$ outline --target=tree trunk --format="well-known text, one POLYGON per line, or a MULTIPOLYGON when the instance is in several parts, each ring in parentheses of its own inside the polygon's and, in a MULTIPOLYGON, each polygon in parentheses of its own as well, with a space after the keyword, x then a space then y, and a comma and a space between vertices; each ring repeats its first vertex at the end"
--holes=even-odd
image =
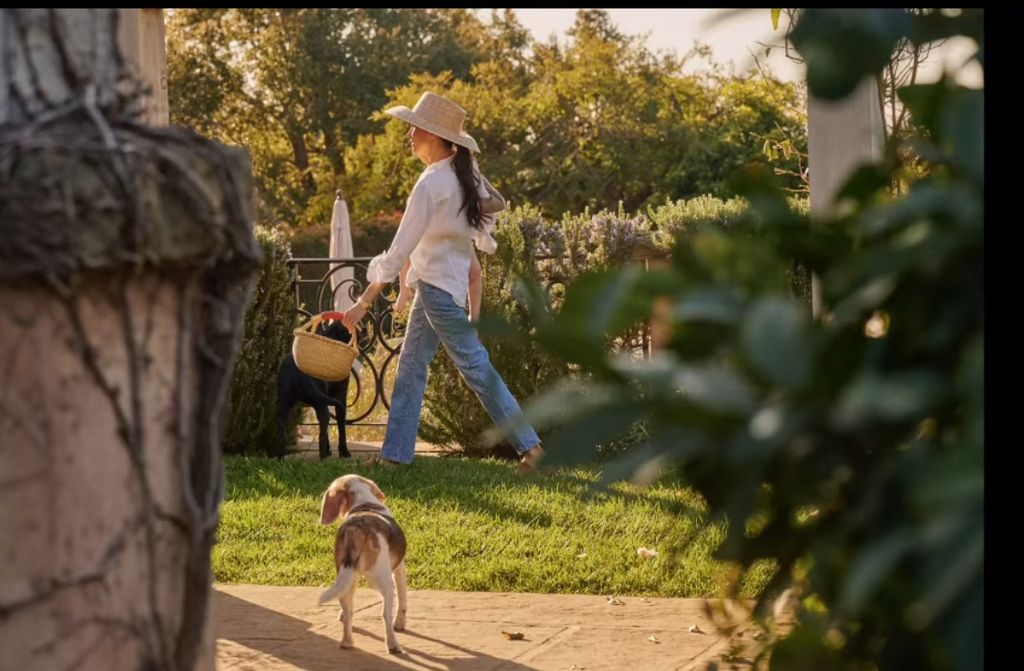
POLYGON ((158 129, 139 124, 140 98, 117 50, 117 10, 1 9, 0 14, 0 402, 0 612, 0 668, 28 671, 68 668, 115 670, 212 668, 213 639, 209 632, 210 551, 218 522, 223 477, 219 449, 221 410, 238 346, 241 323, 261 254, 252 233, 252 174, 247 152, 213 143, 183 129, 158 129))
POLYGON ((302 174, 302 182, 307 191, 309 196, 315 195, 317 188, 317 184, 312 174, 309 169, 310 166, 309 155, 302 130, 295 124, 289 124, 288 133, 289 140, 292 146, 295 166, 302 174))
POLYGON ((325 130, 325 152, 329 161, 331 164, 334 176, 341 176, 346 174, 343 154, 336 135, 332 130, 325 130))

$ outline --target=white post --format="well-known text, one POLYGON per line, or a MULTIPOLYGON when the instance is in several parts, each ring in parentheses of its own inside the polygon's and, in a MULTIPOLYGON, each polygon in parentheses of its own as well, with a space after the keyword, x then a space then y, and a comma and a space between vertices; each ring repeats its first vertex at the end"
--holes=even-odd
MULTIPOLYGON (((868 77, 847 97, 839 101, 825 101, 808 95, 808 137, 811 202, 811 215, 816 218, 832 214, 837 193, 854 169, 863 163, 875 161, 882 155, 885 137, 877 79, 868 77)), ((823 310, 819 277, 812 278, 812 312, 818 317, 823 310)))

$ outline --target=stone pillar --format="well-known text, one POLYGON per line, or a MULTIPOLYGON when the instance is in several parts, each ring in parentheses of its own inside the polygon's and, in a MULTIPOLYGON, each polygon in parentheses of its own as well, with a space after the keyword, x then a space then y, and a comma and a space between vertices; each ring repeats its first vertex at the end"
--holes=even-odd
POLYGON ((223 477, 220 455, 221 414, 239 344, 244 313, 262 257, 253 234, 253 182, 248 152, 199 138, 182 129, 152 127, 136 115, 140 107, 125 82, 119 45, 118 9, 0 9, 0 397, 0 669, 110 671, 211 669, 213 639, 209 631, 210 553, 218 523, 223 477))

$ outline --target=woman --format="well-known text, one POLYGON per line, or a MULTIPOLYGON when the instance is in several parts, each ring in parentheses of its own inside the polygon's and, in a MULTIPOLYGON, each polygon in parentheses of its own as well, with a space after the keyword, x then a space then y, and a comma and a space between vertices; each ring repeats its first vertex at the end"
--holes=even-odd
MULTIPOLYGON (((485 224, 494 201, 475 167, 472 152, 480 151, 474 139, 462 130, 466 112, 454 102, 427 91, 412 109, 400 105, 385 112, 412 125, 409 135, 412 151, 426 166, 409 197, 404 215, 390 248, 370 262, 367 274, 369 284, 355 306, 346 312, 344 322, 351 329, 358 325, 380 291, 397 277, 408 260, 408 285, 417 289, 402 348, 381 457, 386 464, 412 463, 427 379, 428 366, 441 343, 495 423, 504 423, 522 411, 491 362, 488 354, 466 317, 466 301, 474 244, 491 254, 495 246, 485 224)), ((523 456, 517 472, 534 473, 544 453, 537 435, 529 424, 517 423, 514 447, 523 456)))

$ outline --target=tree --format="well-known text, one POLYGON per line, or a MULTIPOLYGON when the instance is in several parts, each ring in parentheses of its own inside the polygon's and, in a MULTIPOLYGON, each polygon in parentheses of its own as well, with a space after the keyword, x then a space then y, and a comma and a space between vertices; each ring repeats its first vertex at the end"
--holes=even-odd
POLYGON ((681 68, 688 57, 656 56, 640 39, 621 35, 603 10, 580 11, 566 47, 533 43, 511 10, 493 11, 488 24, 463 10, 175 10, 168 32, 172 119, 252 150, 260 195, 277 219, 297 227, 328 221, 335 188, 345 188, 357 223, 399 209, 418 171, 404 140, 405 125, 379 114, 392 103, 411 105, 428 89, 452 96, 470 112, 469 127, 484 147, 483 168, 516 201, 530 200, 551 214, 624 204, 627 209, 707 193, 725 197, 732 195, 727 176, 736 166, 760 156, 765 146, 788 138, 778 165, 794 174, 790 187, 799 188, 799 144, 806 136, 798 89, 775 81, 736 81, 722 74, 684 75, 681 68))
MULTIPOLYGON (((666 200, 710 194, 726 197, 734 194, 728 178, 736 167, 761 157, 765 143, 789 139, 795 150, 806 149, 806 121, 797 87, 773 80, 739 79, 716 73, 689 76, 681 71, 686 58, 653 55, 640 39, 624 37, 615 30, 604 11, 580 12, 570 46, 535 45, 524 77, 502 60, 474 64, 468 81, 451 74, 414 76, 408 85, 390 90, 390 104, 413 104, 425 88, 451 96, 470 112, 469 127, 482 147, 481 164, 494 183, 516 202, 532 202, 550 215, 604 208, 617 209, 620 200, 626 209, 663 204, 666 200)), ((363 137, 347 155, 356 219, 399 206, 419 171, 403 137, 406 124, 390 120, 382 132, 363 137)), ((796 151, 791 156, 780 156, 779 164, 798 176, 799 158, 796 151)), ((799 176, 787 178, 794 191, 801 183, 799 176)))
POLYGON ((469 77, 471 65, 489 54, 513 47, 521 37, 509 20, 491 32, 469 10, 320 9, 175 9, 168 27, 168 65, 172 121, 252 150, 259 192, 279 219, 295 226, 328 220, 336 188, 348 188, 344 153, 360 136, 377 128, 369 116, 387 102, 386 90, 406 82, 411 73, 451 71, 458 77, 469 77))

